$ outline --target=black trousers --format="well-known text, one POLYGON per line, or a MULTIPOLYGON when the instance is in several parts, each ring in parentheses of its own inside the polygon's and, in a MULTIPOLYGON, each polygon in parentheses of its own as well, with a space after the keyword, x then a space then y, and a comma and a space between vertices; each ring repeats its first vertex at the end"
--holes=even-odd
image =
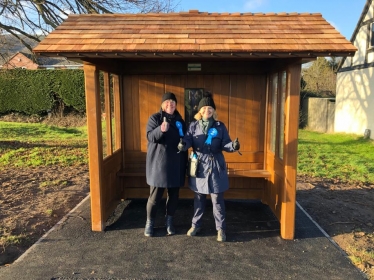
MULTIPOLYGON (((166 188, 162 188, 154 187, 150 186, 150 196, 149 196, 146 208, 147 212, 147 220, 154 220, 156 216, 157 210, 164 193, 165 189, 166 188)), ((166 215, 172 216, 174 215, 177 208, 177 206, 179 198, 179 187, 174 187, 176 188, 167 188, 166 211, 166 215)))

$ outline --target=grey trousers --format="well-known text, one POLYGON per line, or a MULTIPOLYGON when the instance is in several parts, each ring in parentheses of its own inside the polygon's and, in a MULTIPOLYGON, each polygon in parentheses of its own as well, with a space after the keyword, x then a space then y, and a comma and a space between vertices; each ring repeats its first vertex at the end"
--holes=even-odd
MULTIPOLYGON (((221 229, 224 230, 226 229, 225 213, 224 192, 216 194, 210 194, 213 207, 213 214, 215 221, 216 229, 217 231, 221 229)), ((204 212, 206 204, 206 194, 194 193, 194 215, 192 221, 192 226, 197 228, 201 227, 202 219, 204 212)))

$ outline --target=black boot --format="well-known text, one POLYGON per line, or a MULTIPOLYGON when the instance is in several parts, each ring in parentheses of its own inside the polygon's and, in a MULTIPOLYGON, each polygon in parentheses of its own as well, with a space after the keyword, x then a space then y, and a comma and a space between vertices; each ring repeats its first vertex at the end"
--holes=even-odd
POLYGON ((146 223, 145 228, 144 235, 148 237, 152 237, 153 235, 154 220, 147 220, 146 223))
POLYGON ((167 234, 170 235, 174 235, 175 233, 175 229, 173 225, 173 216, 171 216, 167 215, 166 218, 166 224, 167 234))

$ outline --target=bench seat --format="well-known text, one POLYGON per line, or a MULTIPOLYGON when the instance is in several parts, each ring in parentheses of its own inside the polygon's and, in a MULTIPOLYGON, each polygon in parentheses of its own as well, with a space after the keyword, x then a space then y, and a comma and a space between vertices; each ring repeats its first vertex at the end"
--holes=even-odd
MULTIPOLYGON (((227 172, 229 177, 242 177, 259 178, 263 178, 267 179, 270 178, 270 172, 266 170, 252 170, 238 169, 234 169, 230 168, 227 172)), ((117 176, 122 177, 133 177, 146 176, 146 173, 144 168, 127 168, 129 169, 122 170, 117 173, 117 176)))

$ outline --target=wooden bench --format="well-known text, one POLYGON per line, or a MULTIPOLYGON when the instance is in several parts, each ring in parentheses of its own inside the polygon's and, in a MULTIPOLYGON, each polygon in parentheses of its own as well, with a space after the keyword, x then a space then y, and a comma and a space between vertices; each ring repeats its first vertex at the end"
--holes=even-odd
MULTIPOLYGON (((269 179, 271 175, 269 171, 265 170, 253 170, 235 169, 229 168, 227 172, 229 177, 241 177, 258 178, 262 178, 269 179)), ((122 170, 117 173, 117 176, 122 177, 137 177, 146 176, 145 168, 127 168, 129 169, 122 170)))

